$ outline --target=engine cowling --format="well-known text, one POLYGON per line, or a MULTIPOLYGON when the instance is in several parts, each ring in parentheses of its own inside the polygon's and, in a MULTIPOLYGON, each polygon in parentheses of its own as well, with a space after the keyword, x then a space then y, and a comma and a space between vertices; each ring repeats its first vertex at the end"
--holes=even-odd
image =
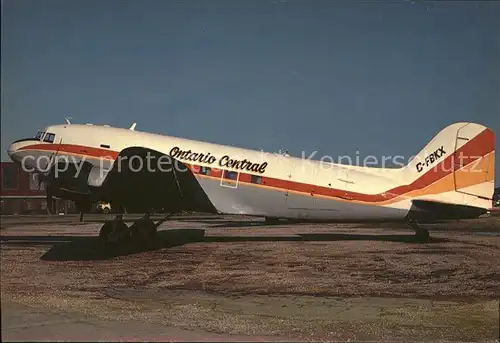
POLYGON ((91 191, 91 188, 96 188, 101 187, 109 172, 109 169, 103 168, 99 166, 96 166, 88 162, 84 162, 81 164, 69 163, 65 164, 61 163, 52 167, 51 171, 49 173, 44 179, 53 185, 80 193, 87 193, 91 191))
POLYGON ((109 172, 109 169, 105 169, 98 166, 93 166, 88 173, 87 180, 87 185, 93 187, 101 187, 106 177, 109 172))
POLYGON ((96 188, 100 188, 108 173, 108 169, 103 169, 90 163, 85 161, 78 164, 63 161, 54 165, 47 174, 42 176, 41 179, 45 184, 47 193, 47 198, 49 211, 52 213, 53 197, 74 201, 80 212, 88 212, 93 202, 99 200, 97 195, 96 188))
POLYGON ((87 193, 89 192, 87 180, 88 179, 88 175, 93 166, 93 165, 87 162, 84 162, 80 164, 65 162, 59 162, 51 168, 51 171, 48 178, 53 186, 60 189, 64 189, 68 191, 79 193, 87 193))

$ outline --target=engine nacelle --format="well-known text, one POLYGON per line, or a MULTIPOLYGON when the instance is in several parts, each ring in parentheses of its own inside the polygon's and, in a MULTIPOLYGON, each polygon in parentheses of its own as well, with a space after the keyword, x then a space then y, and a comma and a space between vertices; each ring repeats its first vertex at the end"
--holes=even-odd
POLYGON ((97 167, 86 161, 78 164, 65 162, 59 162, 53 166, 49 174, 44 177, 46 183, 54 190, 59 189, 59 190, 63 189, 74 193, 87 194, 91 192, 90 187, 100 187, 106 176, 108 170, 103 170, 99 167, 97 167))
POLYGON ((85 161, 78 163, 70 163, 67 161, 59 161, 53 165, 48 173, 38 175, 39 180, 45 184, 49 212, 54 214, 55 210, 53 199, 58 198, 74 201, 77 208, 82 213, 90 212, 93 203, 100 200, 103 195, 101 187, 109 172, 109 169, 99 167, 85 161))
POLYGON ((106 177, 109 172, 109 169, 105 169, 98 166, 93 166, 90 170, 88 174, 87 181, 88 186, 95 187, 101 187, 106 177))

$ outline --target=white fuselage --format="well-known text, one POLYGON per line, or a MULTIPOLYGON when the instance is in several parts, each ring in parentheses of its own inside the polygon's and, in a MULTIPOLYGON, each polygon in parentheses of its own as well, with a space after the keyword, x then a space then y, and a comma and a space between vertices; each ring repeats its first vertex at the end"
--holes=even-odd
MULTIPOLYGON (((425 176, 406 168, 390 169, 350 166, 303 159, 275 154, 162 135, 106 126, 67 124, 46 127, 44 132, 52 134, 49 142, 44 142, 44 135, 39 141, 31 140, 14 142, 8 150, 12 159, 23 163, 24 168, 34 168, 38 171, 43 171, 52 156, 63 157, 75 162, 84 159, 104 169, 109 169, 123 149, 130 147, 143 147, 157 151, 189 166, 215 208, 221 213, 290 218, 346 220, 403 219, 412 205, 411 200, 420 197, 425 198, 453 196, 454 191, 434 193, 423 191, 437 181, 430 181, 425 184, 417 181, 425 176)), ((153 159, 141 162, 144 168, 162 168, 162 161, 153 159)))

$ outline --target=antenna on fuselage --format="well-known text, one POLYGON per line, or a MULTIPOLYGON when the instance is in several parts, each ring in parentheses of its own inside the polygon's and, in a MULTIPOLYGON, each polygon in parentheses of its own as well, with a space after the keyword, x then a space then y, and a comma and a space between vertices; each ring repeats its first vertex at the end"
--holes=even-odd
POLYGON ((71 124, 70 119, 73 119, 70 117, 66 117, 64 118, 67 124, 71 124))
POLYGON ((134 131, 137 123, 135 122, 134 122, 129 129, 129 130, 134 131))

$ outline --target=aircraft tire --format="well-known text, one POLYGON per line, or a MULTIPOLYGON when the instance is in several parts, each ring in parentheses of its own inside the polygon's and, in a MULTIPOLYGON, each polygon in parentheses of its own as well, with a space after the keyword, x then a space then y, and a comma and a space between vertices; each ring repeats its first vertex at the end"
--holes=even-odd
POLYGON ((140 220, 136 222, 130 227, 131 231, 132 238, 142 243, 150 243, 154 242, 156 236, 157 230, 156 225, 153 220, 149 219, 144 220, 140 220))
POLYGON ((127 225, 122 221, 115 222, 112 220, 105 222, 101 229, 99 233, 99 237, 102 243, 107 244, 105 245, 112 244, 122 244, 128 241, 130 237, 130 231, 127 225), (118 225, 118 227, 113 234, 113 225, 118 225))

